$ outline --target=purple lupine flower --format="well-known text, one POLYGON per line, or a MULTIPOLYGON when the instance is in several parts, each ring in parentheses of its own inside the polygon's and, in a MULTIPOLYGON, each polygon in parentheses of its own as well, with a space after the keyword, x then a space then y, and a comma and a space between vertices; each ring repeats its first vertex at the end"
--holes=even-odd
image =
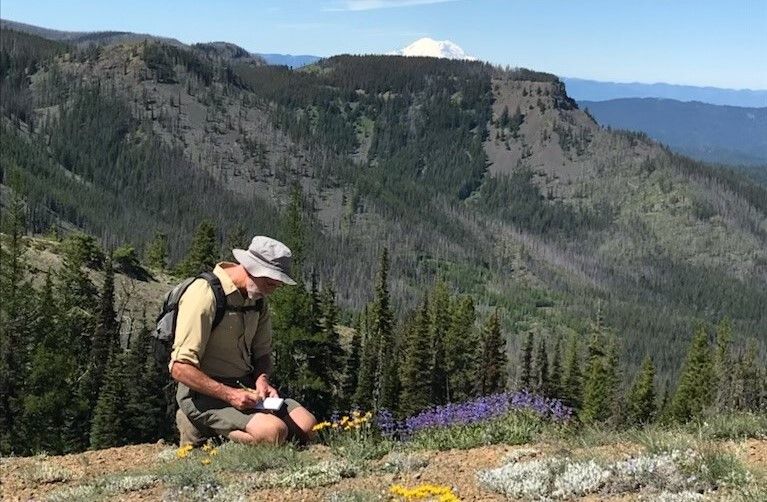
POLYGON ((521 410, 531 411, 543 417, 559 421, 568 420, 572 415, 572 409, 564 405, 560 400, 548 398, 523 390, 515 393, 503 393, 484 396, 462 403, 452 403, 427 409, 403 421, 405 427, 400 427, 401 433, 404 437, 423 429, 434 427, 446 427, 452 425, 467 425, 487 420, 501 416, 513 410, 521 410))
POLYGON ((386 409, 382 409, 377 412, 375 422, 382 436, 387 439, 397 439, 399 436, 399 429, 398 424, 393 415, 392 412, 386 409))

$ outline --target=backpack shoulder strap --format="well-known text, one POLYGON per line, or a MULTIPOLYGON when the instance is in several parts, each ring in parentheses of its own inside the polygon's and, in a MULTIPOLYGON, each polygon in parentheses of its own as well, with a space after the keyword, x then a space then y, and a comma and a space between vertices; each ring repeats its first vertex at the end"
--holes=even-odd
POLYGON ((209 284, 214 294, 216 305, 216 309, 214 319, 212 324, 211 331, 219 325, 224 315, 227 308, 227 304, 226 295, 223 289, 223 287, 218 277, 211 272, 203 272, 198 277, 205 279, 209 284))

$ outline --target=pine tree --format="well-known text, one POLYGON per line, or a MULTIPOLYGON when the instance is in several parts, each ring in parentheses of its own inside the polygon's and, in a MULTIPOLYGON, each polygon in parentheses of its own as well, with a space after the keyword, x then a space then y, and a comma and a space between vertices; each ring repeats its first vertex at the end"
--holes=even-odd
POLYGON ((359 375, 353 401, 356 405, 365 408, 372 408, 374 401, 374 393, 376 386, 376 376, 378 373, 378 358, 380 342, 378 336, 378 331, 373 329, 369 307, 365 307, 363 318, 363 323, 361 361, 359 375))
POLYGON ((716 327, 716 349, 714 361, 714 369, 716 381, 716 385, 715 402, 718 409, 721 410, 732 408, 733 404, 732 400, 733 396, 733 373, 732 369, 735 365, 730 353, 730 347, 732 340, 732 326, 731 321, 727 318, 723 318, 716 327))
POLYGON ((733 394, 731 398, 732 405, 735 409, 756 412, 760 411, 760 406, 762 385, 760 381, 760 375, 758 357, 758 348, 755 339, 750 339, 748 343, 745 351, 734 366, 735 370, 732 379, 733 384, 732 387, 733 394))
POLYGON ((362 322, 358 319, 350 344, 345 364, 345 368, 342 383, 343 408, 350 408, 353 404, 354 394, 356 390, 361 360, 361 340, 362 322))
POLYGON ((372 312, 373 317, 372 328, 378 341, 378 357, 376 377, 376 383, 374 389, 374 405, 376 409, 382 408, 392 410, 397 409, 398 392, 399 384, 396 363, 394 359, 395 351, 395 342, 393 324, 393 314, 391 310, 388 286, 389 261, 388 251, 385 247, 381 256, 380 268, 376 288, 376 295, 372 312))
POLYGON ((448 392, 448 384, 446 364, 446 351, 451 350, 445 346, 445 339, 450 326, 450 315, 451 307, 450 296, 445 283, 441 281, 436 285, 432 295, 430 319, 431 323, 432 354, 431 363, 431 382, 432 392, 431 401, 436 404, 444 404, 447 400, 448 392))
POLYGON ((525 342, 522 350, 520 364, 521 370, 519 378, 518 387, 520 389, 532 390, 533 384, 533 369, 532 365, 533 363, 532 359, 534 342, 534 336, 532 332, 528 332, 526 336, 525 342))
POLYGON ((114 306, 114 271, 112 265, 111 254, 105 260, 105 278, 99 301, 98 314, 95 330, 92 338, 90 350, 90 362, 86 377, 82 380, 83 394, 89 401, 89 407, 93 408, 96 403, 108 362, 109 355, 119 343, 119 329, 114 306))
POLYGON ((639 372, 636 377, 629 393, 627 401, 627 415, 626 420, 629 425, 643 426, 651 423, 655 416, 656 410, 656 395, 654 382, 655 374, 655 368, 650 358, 646 357, 639 372))
POLYGON ((123 356, 124 362, 124 368, 122 373, 124 389, 124 412, 123 421, 126 427, 124 434, 127 442, 133 443, 151 442, 162 436, 165 407, 162 390, 163 383, 160 379, 159 369, 149 349, 151 331, 147 323, 146 315, 144 312, 142 325, 132 338, 129 349, 123 356))
POLYGON ((99 449, 128 444, 125 402, 125 390, 126 382, 124 376, 124 357, 120 349, 116 348, 110 355, 108 367, 105 378, 104 385, 101 391, 94 411, 94 415, 90 431, 90 446, 95 449, 99 449))
POLYGON ((9 452, 17 448, 18 440, 16 436, 18 429, 17 425, 22 413, 21 400, 24 393, 24 386, 28 355, 28 349, 31 337, 28 329, 30 314, 27 307, 29 302, 28 293, 30 287, 24 277, 24 272, 26 268, 25 247, 22 239, 25 228, 24 205, 18 196, 14 196, 7 219, 2 222, 5 232, 8 236, 8 244, 5 249, 0 246, 0 452, 9 452))
POLYGON ((292 265, 294 273, 298 275, 303 265, 306 251, 306 243, 305 228, 303 220, 303 195, 300 184, 296 183, 293 187, 290 200, 282 226, 282 241, 291 249, 293 261, 292 265))
POLYGON ((541 336, 539 342, 536 354, 534 366, 534 390, 538 395, 549 396, 551 391, 549 383, 549 376, 548 357, 545 338, 541 336))
POLYGON ((604 422, 612 416, 614 410, 615 388, 615 374, 614 359, 608 346, 604 334, 601 330, 601 323, 598 321, 588 347, 587 364, 584 376, 583 400, 580 412, 581 419, 585 422, 604 422))
POLYGON ((68 340, 62 337, 59 328, 60 311, 58 302, 52 293, 52 277, 48 272, 43 288, 38 292, 34 301, 34 320, 31 327, 37 338, 30 361, 30 369, 26 379, 26 387, 23 399, 23 426, 24 444, 28 452, 43 451, 54 453, 62 453, 65 447, 59 434, 50 434, 50 430, 55 430, 63 422, 63 411, 69 403, 72 392, 71 382, 75 381, 76 363, 67 346, 68 340))
POLYGON ((315 331, 311 339, 302 345, 306 354, 306 364, 305 373, 313 378, 318 383, 313 389, 313 395, 307 405, 320 416, 327 416, 338 404, 340 369, 343 359, 343 351, 340 346, 338 334, 336 330, 338 311, 335 301, 335 292, 329 285, 321 292, 314 286, 317 302, 315 307, 317 316, 313 322, 315 331))
POLYGON ((705 328, 701 325, 694 336, 679 380, 676 392, 671 403, 670 415, 675 421, 685 422, 697 416, 712 403, 714 396, 712 389, 715 381, 715 371, 707 334, 705 328))
POLYGON ((554 348, 554 352, 552 358, 552 362, 550 374, 550 380, 549 384, 551 397, 558 398, 562 398, 563 394, 563 375, 562 366, 561 343, 561 338, 557 336, 554 348))
POLYGON ((503 391, 506 385, 507 371, 506 369, 507 359, 505 348, 505 342, 501 332, 499 316, 497 309, 488 319, 484 327, 481 352, 481 359, 479 362, 479 372, 477 379, 478 390, 481 395, 487 395, 503 391))
POLYGON ((184 260, 177 267, 176 274, 183 277, 195 276, 205 271, 210 271, 214 268, 219 256, 219 248, 217 243, 216 232, 212 222, 205 220, 199 224, 194 236, 188 253, 184 260))
POLYGON ((407 347, 404 358, 401 383, 400 411, 405 417, 417 413, 430 405, 431 382, 429 365, 431 354, 429 331, 429 301, 425 299, 417 315, 407 331, 407 347))
POLYGON ((145 260, 150 267, 163 271, 168 267, 168 241, 166 233, 156 232, 153 239, 147 246, 145 254, 145 260))
POLYGON ((582 375, 580 367, 580 357, 578 343, 578 334, 573 334, 568 345, 566 357, 566 366, 564 375, 563 390, 563 396, 565 404, 576 409, 580 408, 582 397, 582 375))
POLYGON ((250 245, 247 241, 246 231, 244 227, 241 223, 235 223, 228 231, 225 244, 221 255, 224 259, 228 259, 231 255, 231 250, 238 248, 246 249, 250 245))
POLYGON ((452 302, 454 306, 449 329, 445 341, 445 363, 447 374, 447 387, 448 391, 447 400, 453 402, 461 402, 475 395, 476 388, 474 384, 475 370, 479 356, 480 344, 478 333, 474 326, 476 318, 473 300, 468 295, 452 302))

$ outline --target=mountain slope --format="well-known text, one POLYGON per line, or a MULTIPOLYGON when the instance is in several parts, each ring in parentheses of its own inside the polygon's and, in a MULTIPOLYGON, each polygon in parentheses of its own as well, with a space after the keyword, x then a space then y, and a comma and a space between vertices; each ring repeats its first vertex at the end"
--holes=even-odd
POLYGON ((279 234, 279 218, 293 186, 302 187, 311 244, 307 258, 323 279, 335 284, 342 306, 358 310, 366 303, 380 250, 387 246, 392 256, 391 292, 400 311, 420 301, 425 285, 440 277, 477 299, 482 314, 495 307, 503 309, 507 328, 514 334, 536 329, 553 339, 587 331, 590 320, 599 312, 619 337, 629 370, 647 354, 656 356, 660 374, 673 375, 696 322, 732 316, 739 337, 759 335, 767 328, 767 192, 741 176, 677 157, 644 135, 604 131, 568 97, 558 77, 526 70, 504 72, 482 63, 420 57, 346 56, 330 58, 297 71, 251 64, 151 41, 81 50, 58 46, 29 60, 20 40, 31 46, 33 38, 3 30, 17 42, 4 44, 3 74, 15 76, 3 100, 5 140, 13 143, 13 170, 23 176, 37 232, 52 224, 49 213, 113 242, 131 242, 140 248, 157 229, 169 234, 175 259, 184 253, 196 223, 206 216, 215 222, 222 242, 236 221, 249 233, 279 234))
POLYGON ((588 110, 601 125, 610 127, 644 132, 653 138, 668 145, 676 151, 704 161, 730 164, 767 165, 767 108, 746 108, 711 105, 698 102, 684 102, 662 99, 645 98, 641 99, 624 99, 605 101, 579 101, 580 105, 588 110))

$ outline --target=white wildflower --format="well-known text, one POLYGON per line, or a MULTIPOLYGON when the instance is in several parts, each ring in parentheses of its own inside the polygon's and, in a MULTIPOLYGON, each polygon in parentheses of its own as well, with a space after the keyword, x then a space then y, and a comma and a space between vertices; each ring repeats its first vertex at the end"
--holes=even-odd
POLYGON ((585 462, 578 462, 567 464, 564 470, 554 481, 554 487, 553 496, 559 498, 569 498, 575 496, 581 496, 598 491, 610 478, 612 473, 592 460, 585 462))

